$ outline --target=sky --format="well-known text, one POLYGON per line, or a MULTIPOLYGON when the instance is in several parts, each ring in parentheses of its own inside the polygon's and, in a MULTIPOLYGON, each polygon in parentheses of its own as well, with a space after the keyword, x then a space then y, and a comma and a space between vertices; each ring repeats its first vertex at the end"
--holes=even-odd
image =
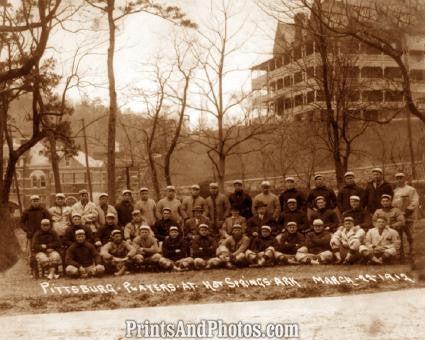
MULTIPOLYGON (((134 89, 142 86, 149 87, 148 76, 141 71, 147 67, 143 64, 153 63, 158 55, 163 55, 165 65, 170 57, 170 48, 173 34, 176 30, 175 26, 160 18, 144 13, 133 15, 120 22, 118 29, 117 44, 115 60, 115 69, 119 106, 123 109, 129 108, 134 111, 142 112, 145 108, 134 94, 134 89)), ((100 98, 106 105, 108 100, 106 61, 107 40, 108 35, 104 21, 100 21, 97 31, 85 30, 74 33, 61 31, 53 34, 48 44, 55 47, 48 51, 58 59, 58 72, 64 75, 68 74, 77 47, 80 55, 86 50, 89 54, 81 58, 80 69, 83 87, 74 88, 68 93, 73 101, 79 101, 84 97, 93 98, 100 98)), ((275 22, 258 8, 254 0, 237 0, 232 2, 232 12, 236 15, 231 20, 230 30, 236 32, 235 41, 244 41, 243 46, 234 53, 228 61, 228 69, 237 69, 241 71, 230 73, 225 82, 225 92, 238 91, 240 88, 249 89, 251 77, 250 67, 269 58, 272 50, 272 40, 274 36, 275 22)), ((200 31, 205 31, 206 27, 217 18, 216 6, 220 5, 223 0, 169 0, 167 4, 180 6, 190 19, 197 23, 200 31)), ((87 20, 81 17, 82 23, 71 23, 67 26, 73 30, 86 26, 87 20)), ((197 113, 192 111, 190 119, 191 125, 195 125, 198 120, 197 113)), ((225 4, 230 0, 224 0, 225 4)))

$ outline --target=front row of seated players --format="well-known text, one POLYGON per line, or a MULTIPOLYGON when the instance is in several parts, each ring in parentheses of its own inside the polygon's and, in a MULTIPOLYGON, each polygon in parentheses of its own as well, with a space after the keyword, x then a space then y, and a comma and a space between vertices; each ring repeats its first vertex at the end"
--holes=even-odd
MULTIPOLYGON (((312 224, 312 231, 305 233, 298 232, 297 222, 288 222, 280 234, 274 238, 271 226, 262 225, 257 236, 249 238, 240 224, 233 224, 228 237, 218 242, 216 235, 211 235, 208 224, 199 224, 197 233, 188 241, 177 226, 169 226, 167 236, 159 244, 150 227, 142 224, 133 239, 125 240, 121 230, 114 228, 115 224, 112 218, 105 229, 109 229, 110 240, 98 249, 87 237, 88 230, 82 226, 78 215, 73 215, 73 223, 67 231, 68 235, 72 230, 74 234, 72 243, 66 251, 65 258, 65 273, 72 277, 98 276, 106 272, 121 276, 132 269, 137 270, 144 267, 178 271, 192 269, 205 269, 221 267, 233 268, 235 266, 263 266, 279 264, 325 264, 331 262, 349 264, 362 259, 377 264, 391 261, 397 256, 400 245, 399 233, 390 227, 386 214, 377 214, 374 218, 374 227, 365 232, 359 225, 355 225, 354 217, 349 216, 345 217, 343 226, 339 227, 332 235, 321 219, 315 219, 312 224)), ((48 274, 48 278, 55 278, 60 272, 61 262, 59 238, 52 229, 48 220, 43 220, 39 231, 33 237, 33 252, 40 271, 48 274)), ((95 243, 104 238, 98 233, 95 243)))

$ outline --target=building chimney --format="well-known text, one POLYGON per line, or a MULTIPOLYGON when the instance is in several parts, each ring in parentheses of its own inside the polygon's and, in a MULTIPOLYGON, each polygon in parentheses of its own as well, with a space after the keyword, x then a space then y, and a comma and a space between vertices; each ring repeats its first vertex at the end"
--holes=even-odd
POLYGON ((301 42, 303 39, 303 30, 305 26, 306 21, 306 17, 304 13, 296 13, 294 17, 295 32, 294 41, 297 42, 301 42))

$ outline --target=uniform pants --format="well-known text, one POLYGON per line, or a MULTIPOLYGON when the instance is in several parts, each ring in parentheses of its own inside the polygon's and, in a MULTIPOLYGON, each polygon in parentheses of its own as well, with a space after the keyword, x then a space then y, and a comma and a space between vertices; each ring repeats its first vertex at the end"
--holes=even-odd
POLYGON ((295 256, 296 260, 301 263, 306 263, 310 261, 315 259, 319 259, 321 263, 328 263, 332 261, 333 257, 332 251, 328 250, 321 252, 320 252, 316 254, 309 252, 307 247, 304 247, 300 248, 295 256))
MULTIPOLYGON (((96 265, 92 265, 84 268, 88 276, 98 276, 103 274, 106 268, 102 265, 96 265)), ((79 277, 81 274, 80 269, 72 265, 68 265, 65 269, 66 274, 71 277, 79 277)))

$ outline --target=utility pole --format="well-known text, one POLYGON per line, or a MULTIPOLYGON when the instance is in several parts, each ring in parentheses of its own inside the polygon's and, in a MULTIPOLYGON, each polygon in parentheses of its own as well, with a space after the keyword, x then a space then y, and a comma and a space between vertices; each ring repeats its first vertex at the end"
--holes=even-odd
POLYGON ((92 186, 90 169, 88 155, 88 149, 86 132, 84 119, 82 119, 82 129, 84 142, 85 156, 86 168, 88 185, 89 187, 90 200, 93 201, 93 191, 92 186))

